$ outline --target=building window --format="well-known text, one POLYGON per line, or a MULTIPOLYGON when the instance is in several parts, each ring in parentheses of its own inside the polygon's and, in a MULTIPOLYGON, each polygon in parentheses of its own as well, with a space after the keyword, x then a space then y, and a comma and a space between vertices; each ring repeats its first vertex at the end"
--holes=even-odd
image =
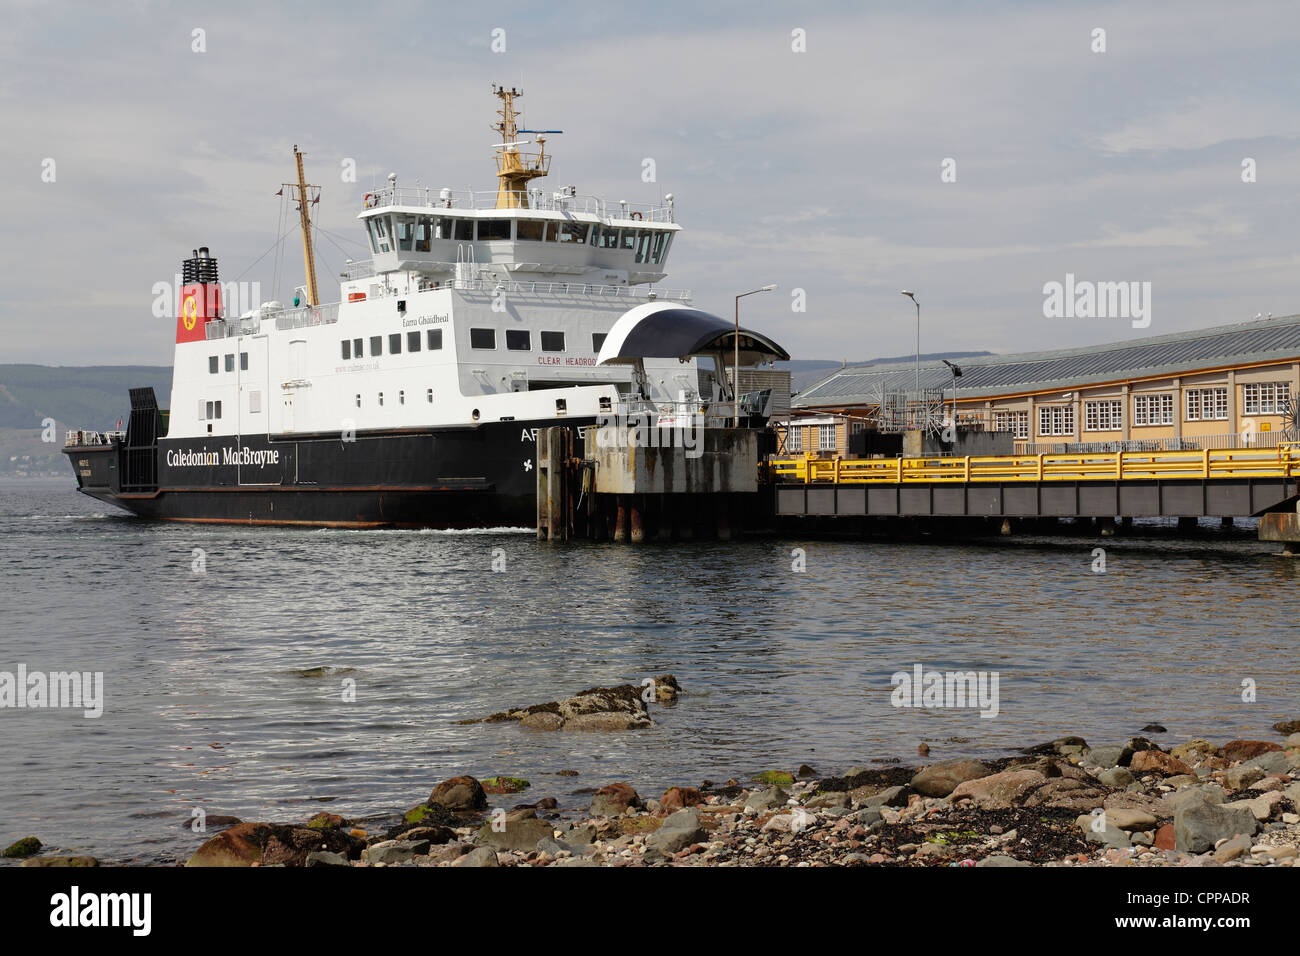
POLYGON ((394 355, 401 353, 401 333, 393 333, 388 335, 388 348, 389 354, 394 355))
POLYGON ((407 332, 407 352, 418 352, 421 348, 421 336, 419 330, 407 332))
POLYGON ((248 360, 248 352, 240 352, 240 371, 247 371, 249 367, 248 360))
POLYGON ((496 337, 494 329, 486 328, 470 328, 470 344, 472 349, 496 349, 496 337))
POLYGON ((1290 384, 1285 382, 1275 382, 1273 383, 1255 383, 1243 385, 1243 414, 1248 415, 1259 415, 1282 414, 1288 410, 1290 399, 1290 384))
POLYGON ((1172 394, 1168 393, 1160 394, 1145 394, 1135 395, 1133 401, 1133 426, 1171 425, 1174 421, 1174 399, 1172 394))
POLYGON ((994 413, 994 431, 1003 432, 1011 432, 1015 439, 1026 440, 1029 436, 1029 411, 1003 411, 994 413))
POLYGON ((382 353, 382 336, 370 336, 370 353, 372 357, 379 357, 382 353))
POLYGON ((234 353, 225 354, 224 361, 224 367, 226 372, 230 372, 234 371, 234 353))
POLYGON ((442 347, 442 329, 428 329, 426 332, 427 348, 430 350, 440 350, 442 347))
POLYGON ((547 331, 542 331, 540 334, 542 351, 551 352, 561 352, 565 350, 565 336, 563 332, 547 331))
POLYGON ((1202 421, 1227 420, 1227 387, 1220 388, 1192 389, 1186 390, 1186 421, 1202 421))
POLYGON ((819 451, 836 451, 836 427, 833 425, 822 425, 818 427, 819 441, 819 451))
POLYGON ((1067 405, 1045 405, 1039 407, 1039 435, 1044 436, 1073 436, 1075 431, 1075 418, 1074 407, 1071 403, 1067 405))
POLYGON ((1114 431, 1122 429, 1122 413, 1123 403, 1119 400, 1102 400, 1084 402, 1085 420, 1085 431, 1114 431))
POLYGON ((531 339, 530 332, 526 330, 510 329, 505 331, 505 340, 507 349, 517 351, 527 351, 531 349, 531 339))
POLYGON ((209 370, 210 374, 216 374, 219 369, 219 357, 215 355, 209 357, 209 370))
POLYGON ((789 426, 787 430, 787 448, 790 453, 798 453, 802 452, 802 428, 798 426, 789 426))
POLYGON ((347 360, 351 359, 351 340, 342 340, 341 345, 341 357, 343 360, 347 360))

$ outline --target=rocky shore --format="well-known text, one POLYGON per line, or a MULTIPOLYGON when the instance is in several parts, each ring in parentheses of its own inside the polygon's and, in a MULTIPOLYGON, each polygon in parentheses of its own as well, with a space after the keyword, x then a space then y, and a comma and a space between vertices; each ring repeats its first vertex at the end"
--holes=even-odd
MULTIPOLYGON (((1300 721, 1274 725, 1282 740, 1188 741, 1166 749, 1143 735, 1113 744, 1091 744, 1080 737, 1064 737, 997 760, 945 759, 918 766, 855 767, 838 776, 820 775, 812 767, 759 773, 751 780, 674 787, 650 798, 623 782, 572 790, 572 799, 525 800, 532 783, 522 778, 457 776, 439 783, 422 803, 389 818, 355 821, 327 812, 298 823, 243 822, 209 817, 211 835, 187 861, 192 866, 1295 866, 1300 842, 1300 721)), ((96 865, 94 857, 44 856, 38 839, 26 838, 5 851, 5 856, 26 857, 23 866, 96 865)), ((522 720, 539 713, 555 713, 563 722, 581 714, 554 707, 495 714, 492 719, 522 720)), ((609 695, 636 710, 626 694, 609 695)), ((1148 727, 1142 732, 1161 737, 1164 728, 1148 727)))

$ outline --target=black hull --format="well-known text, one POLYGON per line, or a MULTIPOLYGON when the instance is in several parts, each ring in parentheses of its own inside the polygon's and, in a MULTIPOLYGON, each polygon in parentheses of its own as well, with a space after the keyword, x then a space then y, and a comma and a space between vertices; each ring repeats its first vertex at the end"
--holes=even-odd
POLYGON ((501 422, 463 429, 364 434, 347 441, 340 434, 279 436, 211 436, 205 439, 159 439, 146 458, 130 442, 105 446, 72 446, 65 449, 77 474, 80 492, 147 519, 185 522, 350 527, 428 527, 432 528, 533 527, 536 521, 536 429, 562 424, 582 433, 590 421, 543 422, 501 422))

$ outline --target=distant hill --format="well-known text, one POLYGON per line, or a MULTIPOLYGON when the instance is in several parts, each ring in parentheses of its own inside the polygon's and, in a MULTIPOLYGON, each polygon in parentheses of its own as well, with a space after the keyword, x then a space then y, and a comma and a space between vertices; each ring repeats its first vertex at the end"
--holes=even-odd
POLYGON ((171 367, 137 366, 57 367, 34 365, 0 364, 0 428, 39 429, 44 418, 53 418, 62 427, 83 427, 101 430, 114 426, 119 418, 125 418, 130 410, 129 391, 131 387, 152 386, 161 407, 168 408, 172 373, 171 367))
MULTIPOLYGON (((844 362, 829 360, 792 360, 775 364, 777 368, 791 370, 792 393, 800 391, 821 380, 835 370, 844 366, 844 362)), ((946 358, 952 360, 990 355, 990 351, 955 351, 936 353, 922 353, 920 357, 922 361, 935 361, 946 358)), ((902 356, 875 358, 859 362, 848 362, 848 366, 915 361, 916 357, 914 353, 902 356)))

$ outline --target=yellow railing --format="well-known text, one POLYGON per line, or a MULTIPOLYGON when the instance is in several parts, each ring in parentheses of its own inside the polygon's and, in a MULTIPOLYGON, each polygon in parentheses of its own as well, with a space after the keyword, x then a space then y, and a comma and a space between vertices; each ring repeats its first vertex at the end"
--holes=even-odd
POLYGON ((769 474, 777 480, 801 483, 950 483, 1040 481, 1261 478, 1300 478, 1300 443, 1283 443, 1274 448, 1252 449, 1209 449, 1190 451, 1020 455, 1016 456, 859 459, 778 458, 767 461, 769 474))

